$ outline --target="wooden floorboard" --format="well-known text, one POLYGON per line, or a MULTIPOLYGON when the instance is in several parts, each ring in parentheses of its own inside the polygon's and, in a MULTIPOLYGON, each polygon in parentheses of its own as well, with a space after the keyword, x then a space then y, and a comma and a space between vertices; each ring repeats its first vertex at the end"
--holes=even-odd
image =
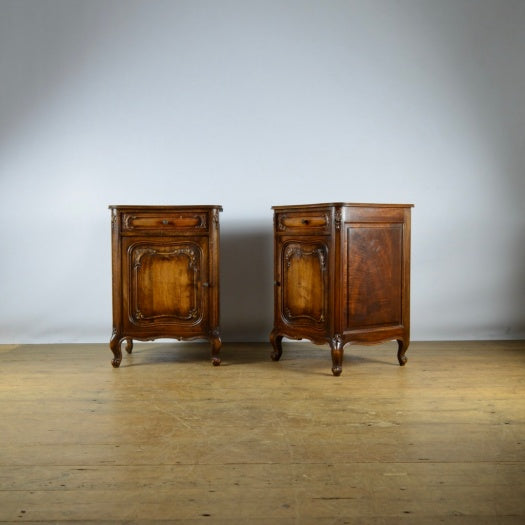
POLYGON ((168 342, 136 344, 132 355, 125 354, 120 369, 112 369, 108 345, 0 345, 0 522, 44 524, 134 523, 293 524, 525 524, 525 341, 501 342, 415 342, 410 345, 406 367, 397 366, 395 343, 368 347, 347 345, 342 376, 332 377, 329 347, 285 341, 282 361, 272 363, 268 343, 224 344, 220 368, 210 365, 208 344, 168 342))

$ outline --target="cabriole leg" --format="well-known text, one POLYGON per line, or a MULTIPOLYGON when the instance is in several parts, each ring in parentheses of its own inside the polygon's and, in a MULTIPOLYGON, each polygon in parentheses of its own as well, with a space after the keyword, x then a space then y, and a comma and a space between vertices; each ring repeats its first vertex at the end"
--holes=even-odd
POLYGON ((119 368, 122 359, 121 344, 121 335, 114 331, 110 340, 109 346, 111 350, 114 355, 114 357, 111 363, 114 368, 119 368))
POLYGON ((409 341, 405 341, 401 339, 397 339, 398 345, 398 350, 397 355, 400 366, 404 366, 405 365, 407 361, 407 357, 405 355, 409 345, 409 341))
POLYGON ((273 361, 277 361, 281 358, 282 354, 282 342, 283 336, 274 331, 272 331, 270 335, 270 341, 273 347, 273 350, 271 354, 271 358, 273 361))
POLYGON ((339 376, 342 372, 343 355, 344 351, 343 349, 344 345, 342 340, 340 336, 337 335, 330 340, 330 344, 332 360, 332 372, 334 376, 339 376))
POLYGON ((219 332, 218 330, 214 330, 211 334, 210 339, 212 350, 211 349, 212 355, 212 364, 215 366, 219 366, 221 362, 220 354, 220 350, 222 346, 222 343, 219 332))

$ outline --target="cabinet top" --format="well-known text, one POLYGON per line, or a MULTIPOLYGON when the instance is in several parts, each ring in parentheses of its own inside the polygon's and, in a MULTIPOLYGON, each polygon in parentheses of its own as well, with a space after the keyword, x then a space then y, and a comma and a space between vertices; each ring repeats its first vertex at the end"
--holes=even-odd
POLYGON ((414 204, 388 204, 366 203, 357 203, 337 202, 332 203, 306 204, 284 205, 272 206, 272 209, 276 210, 293 209, 317 208, 334 207, 359 207, 382 208, 407 208, 414 207, 414 204))
POLYGON ((197 210, 203 210, 216 209, 223 212, 222 205, 109 205, 108 208, 113 210, 130 211, 134 210, 139 211, 149 212, 164 211, 175 211, 182 210, 186 211, 197 210))

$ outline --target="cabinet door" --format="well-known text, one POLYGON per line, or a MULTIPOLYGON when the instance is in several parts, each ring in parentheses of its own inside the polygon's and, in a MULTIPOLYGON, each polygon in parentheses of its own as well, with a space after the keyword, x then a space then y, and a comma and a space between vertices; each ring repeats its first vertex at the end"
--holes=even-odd
POLYGON ((328 252, 328 245, 324 239, 299 239, 281 238, 278 243, 279 260, 277 266, 280 275, 276 275, 279 286, 277 287, 278 299, 281 320, 289 326, 307 327, 317 330, 324 330, 328 319, 329 291, 328 252))
POLYGON ((127 240, 126 255, 123 262, 124 292, 128 294, 128 300, 124 302, 128 306, 127 319, 131 325, 145 329, 171 328, 184 331, 181 335, 207 322, 207 304, 208 249, 207 238, 187 239, 136 239, 127 240))
POLYGON ((346 331, 398 326, 402 324, 403 256, 403 224, 361 224, 345 224, 345 251, 344 302, 346 331))

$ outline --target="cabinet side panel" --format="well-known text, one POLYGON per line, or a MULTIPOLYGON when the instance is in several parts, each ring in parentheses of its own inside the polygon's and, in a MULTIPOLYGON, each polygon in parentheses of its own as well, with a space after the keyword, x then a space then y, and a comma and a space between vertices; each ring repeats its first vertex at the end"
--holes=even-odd
POLYGON ((346 247, 345 306, 346 330, 373 328, 402 325, 402 310, 403 228, 402 224, 360 224, 346 225, 346 247))
POLYGON ((122 253, 120 233, 120 216, 116 210, 111 210, 111 237, 112 259, 112 299, 113 321, 113 333, 120 333, 122 326, 122 284, 121 265, 122 253))

